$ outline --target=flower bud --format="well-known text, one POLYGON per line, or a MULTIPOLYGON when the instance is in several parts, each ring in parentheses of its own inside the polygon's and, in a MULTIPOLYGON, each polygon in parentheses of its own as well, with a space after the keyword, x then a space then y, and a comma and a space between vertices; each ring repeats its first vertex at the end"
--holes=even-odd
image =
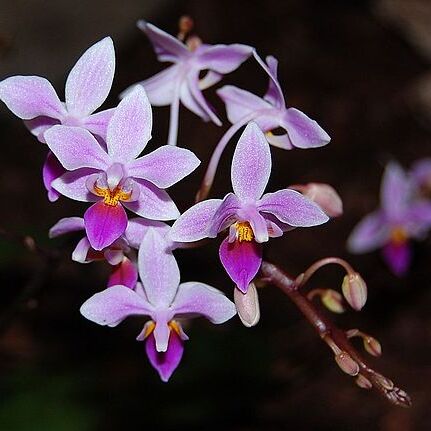
POLYGON ((372 388, 372 384, 367 378, 360 374, 357 378, 356 380, 356 384, 360 387, 364 389, 370 389, 372 388))
POLYGON ((359 371, 359 366, 350 356, 347 352, 343 351, 342 351, 336 355, 335 359, 338 365, 341 369, 344 372, 349 375, 354 376, 358 375, 359 371))
POLYGON ((334 290, 330 289, 325 289, 321 295, 321 300, 325 307, 332 312, 337 313, 342 313, 346 310, 345 309, 342 302, 342 295, 338 292, 334 290))
POLYGON ((367 298, 367 287, 365 282, 359 274, 355 272, 346 275, 343 280, 342 287, 342 291, 345 298, 352 308, 358 311, 362 309, 366 302, 367 298))
POLYGON ((193 20, 190 16, 186 15, 180 17, 178 25, 180 33, 186 34, 190 32, 193 28, 194 24, 193 20))
POLYGON ((329 217, 340 217, 343 213, 343 206, 342 201, 340 197, 333 187, 327 184, 321 183, 310 183, 303 185, 294 185, 289 187, 298 191, 311 200, 317 203, 322 209, 329 217))
POLYGON ((363 340, 365 350, 370 354, 377 357, 381 355, 382 354, 382 350, 381 345, 379 341, 373 337, 369 336, 365 336, 363 340))
POLYGON ((234 300, 237 310, 239 316, 242 323, 247 327, 253 327, 259 322, 260 318, 260 311, 258 295, 257 290, 254 283, 250 283, 248 289, 246 293, 242 293, 239 289, 235 288, 234 293, 234 300))

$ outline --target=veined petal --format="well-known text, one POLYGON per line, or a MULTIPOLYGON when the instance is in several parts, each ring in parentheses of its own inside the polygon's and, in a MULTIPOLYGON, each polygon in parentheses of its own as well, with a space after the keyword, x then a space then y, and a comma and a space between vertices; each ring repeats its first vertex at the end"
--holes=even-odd
POLYGON ((214 215, 222 202, 220 199, 210 199, 197 203, 181 215, 175 222, 170 231, 169 237, 172 241, 181 242, 192 242, 200 240, 209 236, 213 220, 214 215))
POLYGON ((101 137, 106 140, 107 131, 108 125, 115 111, 115 108, 111 108, 91 115, 85 118, 83 122, 83 126, 92 133, 101 137))
POLYGON ((128 172, 130 176, 147 180, 161 188, 168 188, 188 175, 196 169, 200 165, 200 160, 196 157, 194 153, 189 150, 169 145, 165 145, 156 149, 156 150, 133 161, 128 166, 128 172))
POLYGON ((381 186, 381 204, 388 218, 393 222, 397 222, 404 217, 404 214, 409 205, 409 201, 411 198, 411 184, 406 174, 400 165, 395 162, 391 162, 386 165, 381 186))
POLYGON ((180 275, 178 265, 172 253, 166 252, 166 246, 165 241, 161 235, 155 230, 150 230, 145 236, 141 244, 139 251, 138 260, 139 274, 149 301, 155 306, 160 307, 168 307, 172 302, 178 287, 180 280, 180 275))
POLYGON ((232 159, 231 176, 232 185, 234 192, 242 202, 257 201, 262 195, 268 182, 272 165, 269 145, 263 133, 255 123, 251 122, 247 126, 240 138, 237 145, 232 159))
POLYGON ((151 183, 145 180, 135 179, 135 182, 139 188, 139 196, 137 200, 132 202, 123 202, 124 206, 142 217, 155 220, 164 220, 164 221, 177 219, 180 214, 175 204, 169 196, 166 191, 160 189, 151 183))
POLYGON ((399 244, 395 244, 391 243, 386 244, 382 250, 383 256, 387 264, 390 268, 393 273, 399 277, 404 276, 407 272, 409 268, 411 262, 412 254, 411 245, 407 242, 399 244))
POLYGON ((212 219, 212 222, 209 233, 209 237, 216 237, 219 232, 225 229, 233 223, 238 219, 237 213, 241 206, 241 203, 236 195, 232 193, 225 196, 218 208, 212 219))
POLYGON ((100 325, 105 325, 113 327, 117 325, 128 316, 137 315, 150 315, 153 308, 146 300, 131 289, 125 286, 117 285, 108 288, 101 292, 97 293, 84 302, 80 309, 81 314, 86 318, 100 325))
POLYGON ((71 172, 66 172, 51 183, 52 187, 61 194, 71 199, 86 202, 93 202, 101 199, 88 191, 86 184, 90 176, 95 174, 98 170, 87 168, 82 168, 71 172))
POLYGON ((236 309, 234 303, 227 298, 222 292, 206 284, 198 282, 189 282, 180 284, 172 307, 176 315, 191 317, 198 315, 204 316, 213 323, 218 324, 224 323, 236 314, 236 309))
POLYGON ((264 99, 274 106, 279 108, 283 108, 285 104, 284 97, 280 90, 279 86, 275 85, 275 82, 278 82, 278 61, 275 57, 271 56, 267 56, 266 61, 270 77, 269 83, 267 91, 264 96, 264 99))
POLYGON ((55 190, 52 186, 53 181, 63 175, 66 171, 52 152, 49 152, 45 160, 42 171, 43 181, 45 187, 48 193, 48 198, 50 202, 56 201, 60 196, 59 192, 55 190))
POLYGON ((112 38, 106 37, 85 51, 71 70, 66 81, 65 92, 66 104, 69 112, 81 117, 87 116, 101 106, 106 99, 110 91, 112 85, 115 69, 115 53, 112 38))
POLYGON ((143 20, 139 20, 137 23, 138 28, 144 32, 150 40, 158 57, 159 61, 164 61, 175 62, 183 58, 189 57, 191 53, 185 45, 176 38, 153 25, 143 20))
POLYGON ((319 225, 327 222, 329 218, 318 205, 295 190, 285 189, 272 193, 266 193, 258 203, 258 211, 273 214, 282 222, 297 227, 307 227, 319 225))
POLYGON ((60 119, 67 114, 64 106, 59 99, 54 89, 48 80, 44 78, 36 76, 14 76, 7 78, 0 82, 0 98, 13 113, 20 118, 25 120, 29 120, 39 116, 45 116, 60 119))
POLYGON ((181 361, 184 349, 184 342, 175 331, 171 331, 171 334, 169 338, 169 343, 166 352, 158 352, 156 349, 154 334, 151 334, 146 340, 146 353, 151 364, 159 374, 162 381, 167 382, 181 361))
POLYGON ((61 124, 60 120, 53 118, 45 116, 38 116, 33 119, 29 120, 23 120, 24 124, 31 134, 37 137, 38 141, 42 143, 46 143, 43 135, 50 128, 55 125, 61 124))
POLYGON ((142 218, 134 218, 129 220, 128 225, 125 232, 125 237, 131 248, 139 249, 143 239, 149 230, 153 229, 157 230, 165 240, 171 228, 169 225, 163 222, 154 220, 150 220, 142 218))
POLYGON ((355 253, 365 253, 383 246, 389 239, 390 233, 390 229, 384 216, 379 210, 368 215, 359 222, 353 230, 348 238, 347 247, 350 252, 355 253))
POLYGON ((106 170, 110 164, 110 159, 108 155, 100 146, 97 141, 89 131, 78 127, 72 127, 56 125, 45 132, 44 136, 48 146, 58 159, 65 169, 72 171, 81 168, 90 168, 106 170))
POLYGON ((285 113, 280 124, 287 132, 293 146, 304 149, 320 147, 329 143, 331 139, 327 133, 320 127, 316 121, 311 119, 302 112, 294 108, 289 108, 285 113))
POLYGON ((234 281, 236 285, 242 292, 246 293, 250 283, 256 275, 259 270, 262 260, 262 249, 260 244, 258 244, 254 241, 235 241, 230 243, 227 238, 220 244, 219 254, 221 262, 229 276, 234 281))
POLYGON ((256 112, 256 117, 259 116, 261 111, 274 109, 268 102, 248 91, 229 85, 227 85, 216 91, 217 95, 222 99, 225 104, 228 118, 231 123, 234 124, 243 118, 250 115, 254 112, 256 112))
POLYGON ((217 45, 211 46, 198 55, 198 63, 201 69, 210 69, 222 74, 226 74, 231 72, 238 68, 241 64, 251 56, 253 48, 249 46, 240 44, 222 45, 217 45))
POLYGON ((136 158, 145 147, 151 138, 152 122, 152 114, 151 107, 143 87, 137 86, 133 91, 123 99, 115 110, 115 112, 108 126, 107 137, 107 142, 108 152, 112 159, 118 162, 126 163, 136 158))
POLYGON ((85 229, 84 224, 84 219, 80 217, 69 217, 67 218, 63 218, 58 221, 49 231, 49 238, 54 238, 65 234, 71 232, 79 231, 85 229))
POLYGON ((118 204, 114 206, 105 204, 102 199, 87 209, 84 215, 86 233, 92 247, 96 250, 101 250, 110 245, 123 234, 127 226, 127 215, 121 204, 118 204))
POLYGON ((135 288, 138 278, 138 272, 136 267, 127 257, 123 257, 122 262, 115 266, 109 278, 108 283, 108 287, 119 285, 125 286, 131 289, 135 288))

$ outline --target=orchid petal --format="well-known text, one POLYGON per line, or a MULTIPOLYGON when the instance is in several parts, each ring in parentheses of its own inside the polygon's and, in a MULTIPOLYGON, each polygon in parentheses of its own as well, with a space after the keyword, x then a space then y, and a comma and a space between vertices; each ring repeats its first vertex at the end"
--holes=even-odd
POLYGON ((223 77, 223 75, 219 73, 209 70, 202 79, 201 77, 199 81, 199 86, 200 90, 204 90, 211 87, 212 86, 219 82, 223 77))
POLYGON ((90 132, 79 127, 72 127, 57 125, 45 132, 44 136, 48 146, 58 159, 65 169, 72 171, 81 168, 92 168, 104 170, 109 166, 110 160, 108 155, 100 146, 97 141, 90 132))
POLYGON ((253 48, 249 46, 240 44, 233 44, 229 45, 216 45, 212 46, 197 55, 197 61, 201 69, 210 69, 222 74, 226 74, 231 72, 238 68, 241 64, 251 56, 253 48))
POLYGON ((159 318, 156 314, 161 314, 156 311, 153 315, 155 314, 155 320, 156 325, 153 332, 155 340, 156 346, 156 350, 159 352, 166 352, 168 347, 169 339, 171 334, 171 330, 166 319, 164 315, 159 318))
POLYGON ((209 237, 216 237, 219 232, 225 229, 233 223, 238 219, 237 213, 241 206, 241 203, 236 195, 232 193, 228 193, 224 198, 213 217, 212 222, 211 229, 210 227, 209 237))
POLYGON ((268 232, 267 223, 264 217, 256 210, 249 212, 249 216, 247 220, 248 220, 254 233, 255 241, 259 243, 267 242, 269 238, 268 232))
POLYGON ((207 122, 211 120, 211 119, 206 110, 199 103, 192 94, 189 86, 187 82, 181 83, 180 92, 180 99, 182 104, 189 110, 198 116, 204 121, 207 122))
POLYGON ((72 253, 72 260, 79 263, 87 263, 91 261, 93 259, 89 259, 88 254, 91 249, 91 246, 89 242, 87 237, 85 236, 79 241, 74 250, 72 253))
POLYGON ((172 241, 181 242, 192 242, 200 240, 209 236, 214 215, 222 202, 220 199, 210 199, 197 203, 181 215, 175 222, 170 230, 169 237, 172 241))
POLYGON ((267 91, 264 96, 264 99, 274 106, 282 109, 285 105, 284 97, 280 90, 279 86, 275 85, 275 82, 278 82, 278 61, 275 57, 271 56, 266 56, 266 61, 270 77, 269 83, 267 91))
POLYGON ((55 225, 50 228, 49 233, 49 238, 54 238, 65 234, 71 232, 79 231, 85 229, 84 224, 84 219, 80 217, 69 217, 67 218, 63 218, 58 221, 55 225))
POLYGON ((181 180, 195 170, 200 165, 200 160, 196 157, 194 153, 187 149, 165 145, 146 155, 132 162, 128 166, 128 172, 130 176, 143 179, 149 181, 158 187, 163 188, 169 187, 181 180))
POLYGON ((84 302, 80 309, 81 314, 87 319, 100 325, 113 327, 118 325, 123 320, 129 316, 138 315, 150 315, 153 308, 146 300, 131 289, 125 286, 117 285, 108 288, 101 292, 97 293, 84 302))
POLYGON ((311 119, 302 112, 294 108, 289 108, 285 113, 280 124, 287 132, 293 146, 304 149, 320 147, 328 144, 331 139, 327 133, 322 129, 316 121, 311 119))
POLYGON ((206 284, 197 282, 189 282, 180 284, 172 307, 176 315, 180 315, 186 317, 193 317, 197 315, 202 315, 213 323, 218 324, 224 323, 236 314, 236 309, 234 303, 227 298, 222 292, 206 284))
POLYGON ((385 244, 389 239, 390 233, 390 229, 381 211, 377 211, 368 215, 358 223, 348 238, 347 246, 349 251, 353 253, 365 253, 378 248, 385 244))
POLYGON ((274 146, 275 147, 287 150, 293 149, 293 146, 289 136, 287 133, 279 135, 276 135, 270 132, 266 132, 265 136, 270 145, 274 146))
POLYGON ((408 206, 411 193, 410 183, 405 172, 399 164, 395 162, 390 162, 386 167, 384 173, 381 186, 381 205, 389 219, 394 222, 399 222, 408 206))
MULTIPOLYGON (((121 238, 120 237, 119 241, 114 242, 111 246, 103 250, 103 255, 106 260, 109 264, 113 266, 117 266, 120 265, 123 260, 127 258, 124 255, 124 251, 121 249, 113 248, 116 247, 116 242, 120 242, 121 238)), ((121 283, 121 282, 109 284, 109 281, 107 286, 118 284, 126 285, 129 287, 126 283, 121 283)))
POLYGON ((220 244, 219 254, 221 262, 231 279, 235 282, 237 287, 246 294, 249 284, 253 279, 259 270, 262 260, 262 247, 254 241, 235 241, 230 243, 227 238, 220 244))
POLYGON ((78 116, 87 116, 101 106, 106 99, 110 91, 112 85, 115 69, 115 53, 112 38, 106 37, 89 48, 88 48, 78 60, 68 75, 65 87, 65 92, 66 104, 69 112, 78 116))
POLYGON ((410 244, 406 242, 399 244, 394 244, 390 242, 382 249, 384 259, 392 271, 396 276, 400 277, 404 276, 407 272, 409 268, 411 262, 412 256, 412 252, 410 244))
POLYGON ((142 242, 139 250, 138 259, 139 274, 149 301, 156 306, 168 307, 172 302, 178 287, 180 280, 180 275, 177 263, 173 255, 165 251, 166 247, 165 241, 161 235, 155 230, 149 230, 142 242))
POLYGON ((56 125, 61 124, 60 120, 53 118, 45 116, 39 116, 29 120, 24 120, 24 124, 31 134, 37 137, 38 141, 42 143, 46 143, 44 136, 44 133, 53 126, 56 125))
POLYGON ((125 237, 129 244, 131 248, 139 249, 139 248, 144 237, 150 229, 156 229, 165 240, 171 228, 169 225, 163 222, 154 220, 149 220, 142 218, 136 218, 129 220, 128 225, 125 232, 125 237))
POLYGON ((111 108, 91 115, 86 118, 83 122, 83 126, 93 134, 97 135, 101 137, 106 140, 107 131, 108 125, 115 111, 115 108, 111 108))
POLYGON ((147 338, 145 347, 148 358, 151 364, 159 374, 162 381, 167 382, 179 364, 183 355, 184 347, 184 343, 175 331, 172 331, 169 339, 169 343, 166 352, 158 352, 156 348, 154 335, 152 334, 147 338))
POLYGON ((137 200, 132 202, 123 202, 124 206, 142 217, 155 220, 164 220, 164 221, 177 219, 180 214, 175 204, 169 196, 166 191, 160 189, 148 181, 137 179, 134 181, 137 185, 139 190, 139 196, 137 200))
POLYGON ((121 204, 118 204, 114 206, 105 204, 102 200, 89 207, 84 215, 86 233, 92 247, 96 250, 101 250, 110 245, 123 234, 127 226, 127 215, 121 204))
POLYGON ((116 161, 125 163, 129 162, 137 157, 145 147, 151 138, 152 122, 152 113, 150 104, 146 95, 145 90, 140 86, 138 86, 120 102, 108 126, 107 137, 108 154, 116 161))
POLYGON ((125 286, 131 289, 134 289, 137 283, 138 277, 138 272, 136 267, 127 257, 123 257, 122 262, 117 265, 114 268, 109 278, 108 283, 108 287, 116 285, 120 285, 125 286))
POLYGON ((64 106, 59 99, 54 89, 47 79, 36 76, 14 76, 0 81, 0 98, 13 113, 18 117, 25 120, 29 120, 39 116, 45 116, 60 119, 67 114, 64 106))
POLYGON ((263 133, 255 123, 251 122, 247 126, 241 136, 236 147, 232 160, 231 175, 232 186, 235 193, 241 201, 245 202, 250 201, 255 201, 261 197, 267 185, 271 171, 271 157, 269 145, 263 133))
POLYGON ((52 185, 53 181, 63 175, 66 171, 52 152, 49 152, 45 160, 42 171, 43 182, 45 187, 47 191, 49 201, 52 202, 56 201, 60 197, 60 193, 53 188, 52 185))
POLYGON ((318 205, 295 190, 288 189, 284 189, 273 193, 266 193, 258 203, 258 211, 275 215, 281 222, 297 227, 307 227, 319 225, 327 222, 329 218, 318 205))
POLYGON ((51 183, 52 187, 61 194, 71 199, 86 202, 93 202, 101 199, 88 191, 86 184, 90 176, 95 174, 96 170, 88 168, 82 168, 74 171, 65 173, 51 183))

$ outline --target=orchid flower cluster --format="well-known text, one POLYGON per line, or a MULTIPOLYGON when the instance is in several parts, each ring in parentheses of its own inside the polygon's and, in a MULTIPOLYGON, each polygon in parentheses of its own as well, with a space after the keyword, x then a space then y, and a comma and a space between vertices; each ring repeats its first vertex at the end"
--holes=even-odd
POLYGON ((383 258, 393 273, 397 276, 402 276, 406 274, 411 264, 412 258, 412 240, 424 240, 431 227, 431 202, 430 198, 431 176, 431 159, 422 159, 413 164, 411 170, 407 172, 396 162, 387 163, 382 180, 380 198, 381 204, 380 208, 371 213, 358 223, 352 232, 348 240, 348 249, 353 253, 365 253, 381 248, 383 258))
MULTIPOLYGON (((288 296, 295 295, 316 270, 329 263, 338 263, 347 271, 342 288, 345 301, 359 311, 366 302, 366 286, 360 275, 342 260, 331 258, 313 265, 295 280, 280 278, 262 258, 264 248, 270 239, 280 237, 292 229, 321 225, 342 214, 342 201, 331 185, 316 183, 300 184, 276 191, 266 191, 272 168, 271 146, 288 150, 320 147, 329 143, 330 137, 316 122, 294 107, 288 107, 277 77, 278 61, 269 55, 264 62, 253 48, 244 44, 209 45, 193 34, 190 18, 182 18, 177 39, 143 20, 137 25, 151 41, 159 61, 173 63, 153 77, 132 85, 121 93, 118 106, 98 112, 110 92, 115 72, 115 55, 113 41, 108 36, 90 47, 78 60, 68 75, 65 86, 65 102, 61 101, 48 79, 36 76, 13 76, 0 81, 0 98, 48 150, 43 170, 43 180, 50 202, 63 197, 86 203, 87 207, 82 216, 62 218, 49 230, 50 238, 77 231, 83 233, 72 254, 72 259, 80 264, 102 259, 111 265, 111 272, 105 288, 85 301, 80 310, 84 317, 98 324, 114 327, 130 316, 145 316, 147 320, 136 340, 144 341, 148 359, 164 382, 169 379, 181 360, 187 336, 182 325, 182 320, 202 315, 215 324, 225 323, 237 313, 246 327, 256 326, 260 316, 257 286, 269 280, 284 287, 288 296), (269 79, 268 89, 263 97, 233 86, 225 86, 216 91, 225 104, 231 126, 216 145, 194 205, 181 214, 166 190, 195 171, 201 162, 193 152, 177 145, 180 103, 205 121, 221 125, 221 121, 202 93, 252 56, 269 79), (176 249, 198 246, 218 236, 222 237, 219 252, 220 262, 234 284, 234 302, 216 288, 197 281, 181 282, 180 271, 174 255, 176 249), (231 164, 231 191, 222 198, 207 199, 222 152, 234 135, 245 126, 236 144, 231 164), (148 153, 143 152, 151 138, 153 117, 152 106, 170 106, 169 142, 148 153)), ((358 376, 358 384, 363 387, 384 387, 368 368, 360 367, 360 356, 349 352, 348 336, 344 334, 337 339, 343 349, 327 335, 323 337, 334 352, 337 363, 348 374, 358 376)), ((343 299, 338 292, 329 289, 316 291, 301 297, 312 310, 311 298, 317 295, 330 311, 341 312, 343 299)), ((367 351, 378 355, 380 347, 377 341, 359 332, 354 333, 368 339, 367 351)))

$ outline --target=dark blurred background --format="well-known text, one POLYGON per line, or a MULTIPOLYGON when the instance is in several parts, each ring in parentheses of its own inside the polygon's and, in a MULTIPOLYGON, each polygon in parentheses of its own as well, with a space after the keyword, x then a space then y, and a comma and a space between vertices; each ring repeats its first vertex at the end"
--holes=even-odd
MULTIPOLYGON (((378 253, 350 257, 345 248, 346 237, 360 218, 378 205, 379 183, 385 163, 394 158, 407 167, 417 158, 431 156, 431 3, 427 0, 327 1, 323 0, 213 1, 130 0, 126 1, 2 0, 0 6, 0 78, 21 73, 46 76, 62 96, 66 74, 84 50, 107 34, 113 36, 117 54, 117 71, 113 89, 105 107, 115 106, 118 93, 132 83, 148 77, 165 67, 157 62, 149 42, 134 24, 141 17, 176 35, 178 17, 187 13, 195 19, 197 33, 208 43, 242 42, 255 46, 262 55, 272 54, 280 59, 279 75, 289 105, 299 108, 317 120, 332 137, 332 143, 323 149, 284 151, 273 148, 274 170, 268 190, 311 181, 331 183, 344 200, 345 215, 323 227, 294 231, 268 246, 267 257, 296 275, 317 259, 331 255, 347 258, 362 274, 369 285, 369 300, 364 310, 334 317, 345 329, 357 327, 376 336, 383 344, 383 358, 369 361, 412 395, 414 405, 409 410, 393 407, 374 393, 360 389, 336 365, 331 354, 284 295, 273 287, 260 290, 262 318, 259 325, 249 330, 236 319, 219 327, 197 319, 187 330, 190 336, 182 363, 167 385, 161 382, 147 361, 143 344, 133 341, 143 322, 131 319, 114 329, 100 327, 82 318, 78 310, 82 302, 104 286, 108 268, 100 263, 81 265, 66 260, 54 265, 38 294, 0 327, 0 431, 67 431, 135 429, 336 430, 363 430, 406 431, 431 429, 431 340, 430 241, 415 245, 414 263, 409 276, 399 280, 388 272, 378 253)), ((0 173, 1 226, 12 233, 32 235, 43 247, 61 247, 69 253, 78 237, 48 241, 47 230, 61 217, 83 214, 83 205, 63 199, 51 205, 47 200, 39 173, 47 150, 29 134, 22 124, 2 105, 0 111, 1 168, 0 173)), ((181 109, 179 144, 195 151, 203 162, 198 171, 170 191, 182 211, 190 206, 212 150, 228 124, 221 129, 181 109)), ((1 321, 44 262, 11 241, 0 240, 1 321)), ((232 286, 217 261, 217 243, 201 249, 178 252, 183 280, 202 280, 232 294, 232 286)), ((223 81, 263 94, 268 79, 251 59, 223 81)), ((152 148, 167 142, 168 108, 155 108, 152 148)), ((234 150, 231 144, 223 160, 212 196, 223 196, 229 189, 229 158, 234 150)), ((343 275, 337 268, 327 268, 313 280, 313 286, 339 289, 343 275)), ((212 88, 206 93, 221 115, 225 113, 212 88)))

